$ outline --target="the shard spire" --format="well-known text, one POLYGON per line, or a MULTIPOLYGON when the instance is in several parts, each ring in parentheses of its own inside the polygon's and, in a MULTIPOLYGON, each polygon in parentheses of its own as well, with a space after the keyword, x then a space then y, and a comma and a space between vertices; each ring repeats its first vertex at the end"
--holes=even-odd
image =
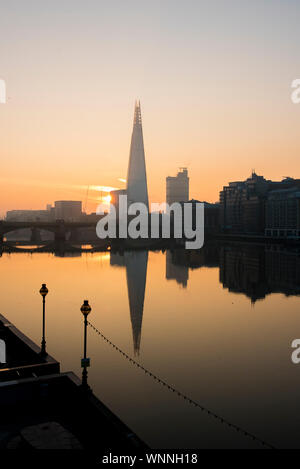
POLYGON ((127 180, 127 191, 128 203, 141 202, 145 204, 148 209, 148 196, 147 181, 145 159, 143 136, 141 114, 140 102, 136 101, 135 105, 133 129, 131 141, 127 180))

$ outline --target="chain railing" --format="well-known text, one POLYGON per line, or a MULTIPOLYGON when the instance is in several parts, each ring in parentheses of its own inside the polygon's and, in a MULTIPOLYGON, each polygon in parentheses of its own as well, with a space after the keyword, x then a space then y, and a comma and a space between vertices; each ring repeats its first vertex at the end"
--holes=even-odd
POLYGON ((232 429, 233 429, 263 446, 269 449, 275 449, 275 447, 265 441, 264 440, 245 430, 239 426, 230 422, 225 418, 224 418, 210 410, 176 389, 147 369, 140 364, 123 351, 105 336, 92 324, 88 320, 88 325, 107 343, 111 346, 132 364, 136 366, 153 379, 160 384, 184 400, 188 403, 198 408, 203 412, 212 417, 224 425, 232 429))

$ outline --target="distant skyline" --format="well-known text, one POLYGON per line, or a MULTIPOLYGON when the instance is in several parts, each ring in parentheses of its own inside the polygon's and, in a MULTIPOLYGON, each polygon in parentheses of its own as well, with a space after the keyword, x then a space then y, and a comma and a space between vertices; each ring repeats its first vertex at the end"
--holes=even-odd
MULTIPOLYGON (((150 203, 165 201, 165 177, 176 175, 179 166, 188 166, 190 178, 190 198, 214 202, 218 200, 219 192, 230 181, 247 179, 253 168, 268 179, 280 180, 285 176, 300 177, 299 142, 300 106, 291 102, 291 82, 300 76, 298 58, 300 3, 295 0, 229 0, 143 1, 59 0, 40 2, 36 0, 12 0, 0 4, 0 78, 6 81, 8 103, 0 105, 0 153, 1 157, 0 194, 0 216, 10 209, 42 209, 49 203, 63 199, 85 200, 87 186, 109 186, 113 188, 124 188, 128 161, 134 100, 141 99, 149 197, 150 203)), ((86 211, 95 211, 99 191, 91 189, 86 211)))

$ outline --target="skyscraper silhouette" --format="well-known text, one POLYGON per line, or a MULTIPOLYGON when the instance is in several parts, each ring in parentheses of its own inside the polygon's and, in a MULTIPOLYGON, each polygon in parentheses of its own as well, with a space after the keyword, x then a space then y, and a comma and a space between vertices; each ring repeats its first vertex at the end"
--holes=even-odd
POLYGON ((127 180, 127 190, 128 204, 136 202, 143 202, 148 208, 148 196, 147 181, 145 159, 143 136, 140 102, 136 101, 135 105, 133 129, 131 141, 127 180))

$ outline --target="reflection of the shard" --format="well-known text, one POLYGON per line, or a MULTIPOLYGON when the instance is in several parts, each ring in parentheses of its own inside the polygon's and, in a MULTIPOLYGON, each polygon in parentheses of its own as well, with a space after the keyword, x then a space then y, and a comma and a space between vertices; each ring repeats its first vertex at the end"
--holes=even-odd
MULTIPOLYGON (((166 279, 175 279, 178 284, 186 288, 189 275, 189 269, 197 269, 202 267, 211 268, 219 268, 220 282, 230 291, 248 296, 253 304, 259 299, 263 299, 268 293, 279 292, 288 295, 300 295, 300 252, 282 247, 247 244, 223 244, 208 243, 200 250, 189 251, 182 249, 166 252, 166 279)), ((128 294, 134 346, 134 352, 138 355, 140 347, 148 256, 148 251, 129 251, 122 254, 110 253, 110 265, 117 267, 126 267, 128 294)))
POLYGON ((148 251, 130 251, 124 253, 126 269, 128 293, 131 320, 133 336, 134 350, 134 354, 139 354, 140 346, 143 314, 146 280, 148 256, 148 251))
POLYGON ((111 253, 110 262, 111 265, 117 267, 126 267, 126 271, 128 294, 131 321, 133 338, 134 353, 139 355, 140 348, 142 324, 145 292, 148 257, 148 251, 125 251, 123 255, 115 253, 111 253))

